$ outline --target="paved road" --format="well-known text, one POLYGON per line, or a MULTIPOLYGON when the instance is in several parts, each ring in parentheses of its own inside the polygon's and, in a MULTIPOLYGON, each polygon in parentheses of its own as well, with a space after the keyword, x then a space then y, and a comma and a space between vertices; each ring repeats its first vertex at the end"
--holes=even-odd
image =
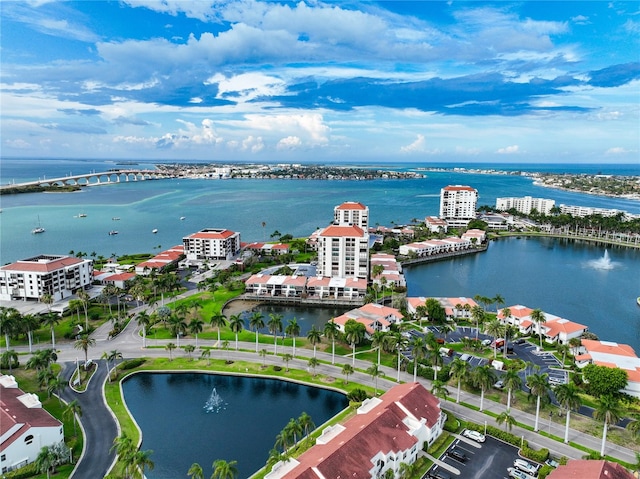
MULTIPOLYGON (((78 397, 83 409, 82 423, 85 430, 87 447, 77 466, 77 470, 90 471, 89 475, 75 473, 74 477, 99 477, 104 469, 105 458, 113 458, 109 450, 118 433, 114 422, 107 419, 101 393, 107 370, 101 366, 99 376, 93 379, 88 391, 78 397)), ((131 321, 125 330, 116 338, 109 340, 107 335, 110 328, 108 323, 97 329, 92 335, 97 344, 89 350, 89 357, 97 360, 106 352, 117 350, 126 358, 145 356, 152 357, 164 357, 168 354, 163 348, 157 347, 171 341, 147 340, 147 349, 142 347, 142 339, 138 333, 136 321, 131 321)), ((547 447, 556 457, 581 458, 584 452, 563 443, 557 442, 528 429, 514 427, 511 432, 526 439, 533 448, 547 447)), ((257 362, 264 361, 255 352, 255 342, 239 343, 240 352, 212 349, 211 358, 227 359, 227 355, 233 359, 257 362)), ((485 423, 495 425, 495 420, 484 412, 468 408, 447 400, 442 407, 462 418, 481 424, 485 423)), ((323 362, 317 368, 318 373, 343 378, 341 373, 342 363, 351 362, 352 358, 336 357, 336 366, 331 365, 331 354, 318 351, 317 356, 323 362)), ((601 439, 575 430, 570 430, 569 440, 600 452, 601 439)), ((608 443, 605 453, 630 463, 636 463, 635 451, 608 443)), ((79 352, 70 344, 57 344, 59 361, 74 364, 79 352)), ((395 385, 396 369, 381 367, 387 377, 378 379, 378 390, 386 390, 395 385)), ((314 354, 312 350, 297 348, 297 359, 290 362, 290 367, 303 369, 307 367, 308 358, 314 354)), ((540 428, 558 437, 564 437, 565 426, 540 418, 540 428)), ((512 414, 518 422, 533 427, 536 416, 512 408, 512 414)), ((484 399, 484 410, 498 415, 504 411, 504 405, 484 399)), ((357 371, 348 380, 374 386, 374 381, 370 376, 357 371)), ((270 354, 267 358, 267 364, 283 365, 281 356, 272 356, 273 347, 262 343, 259 348, 267 348, 270 354)), ((461 402, 479 406, 479 397, 462 391, 461 402)), ((365 370, 370 366, 370 362, 356 359, 355 368, 365 370)), ((402 382, 412 381, 412 374, 402 372, 400 378, 402 382)), ((200 339, 200 346, 215 346, 215 341, 200 339)), ((419 382, 431 390, 431 381, 419 378, 419 382)), ((194 344, 193 339, 182 339, 179 345, 194 344)), ((291 348, 279 346, 278 353, 291 352, 291 348)), ((62 397, 72 399, 77 396, 66 396, 71 392, 65 391, 62 397)), ((456 391, 450 391, 455 399, 456 391)), ((174 355, 180 354, 179 349, 174 355)))

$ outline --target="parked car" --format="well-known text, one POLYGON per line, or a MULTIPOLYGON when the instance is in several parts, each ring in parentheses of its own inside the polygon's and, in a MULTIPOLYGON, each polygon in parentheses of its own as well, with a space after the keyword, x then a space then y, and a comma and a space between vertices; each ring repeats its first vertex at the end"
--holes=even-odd
POLYGON ((557 468, 559 465, 559 463, 555 460, 551 458, 548 458, 545 462, 545 464, 553 468, 557 468))
POLYGON ((441 467, 435 466, 437 467, 433 470, 429 472, 429 477, 433 478, 434 479, 451 479, 451 475, 443 469, 441 467))
POLYGON ((484 339, 481 344, 484 346, 488 346, 491 345, 492 342, 491 339, 484 339))
POLYGON ((462 434, 464 436, 477 442, 484 443, 486 439, 484 434, 480 433, 480 432, 468 429, 465 429, 462 434))
POLYGON ((451 457, 461 462, 466 462, 468 458, 463 450, 455 448, 448 450, 447 454, 451 457))
POLYGON ((504 387, 504 382, 501 380, 499 380, 492 386, 496 389, 503 389, 504 387))
POLYGON ((531 479, 531 476, 515 468, 511 467, 510 466, 507 470, 509 477, 516 479, 531 479))
POLYGON ((469 361, 471 359, 471 355, 467 354, 462 354, 460 357, 461 360, 467 362, 465 361, 469 361))
POLYGON ((449 357, 453 355, 454 351, 454 350, 449 348, 443 347, 442 346, 439 350, 439 352, 440 356, 445 357, 449 357))
POLYGON ((532 464, 525 460, 521 459, 516 459, 514 462, 514 467, 526 473, 531 475, 536 476, 540 466, 532 464))
POLYGON ((519 344, 523 344, 527 341, 523 338, 518 338, 513 341, 514 345, 515 344, 521 345, 519 344))

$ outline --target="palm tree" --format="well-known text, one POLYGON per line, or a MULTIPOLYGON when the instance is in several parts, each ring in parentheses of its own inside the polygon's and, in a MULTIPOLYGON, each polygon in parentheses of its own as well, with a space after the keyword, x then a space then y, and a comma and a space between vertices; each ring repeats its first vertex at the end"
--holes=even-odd
POLYGON ((308 441, 309 437, 310 439, 310 434, 313 429, 315 429, 315 425, 310 415, 305 412, 302 412, 298 419, 298 423, 301 427, 308 441))
POLYGON ((507 401, 507 410, 510 410, 511 404, 512 394, 513 390, 521 389, 522 384, 522 380, 517 371, 512 369, 509 369, 502 378, 504 386, 507 390, 508 394, 507 401))
POLYGON ((310 359, 309 357, 308 363, 309 367, 313 370, 313 377, 317 376, 316 375, 316 368, 319 364, 319 360, 315 357, 311 357, 310 359))
POLYGON ((346 321, 344 328, 345 330, 345 338, 352 346, 352 365, 355 366, 355 362, 356 352, 355 354, 356 345, 364 339, 366 331, 364 324, 358 322, 352 319, 346 321))
POLYGON ((381 353, 382 347, 384 343, 384 339, 387 335, 387 333, 383 331, 375 331, 371 336, 372 342, 371 347, 377 350, 377 365, 380 366, 381 362, 381 353))
POLYGON ((237 468, 237 461, 230 461, 228 462, 224 460, 219 459, 214 461, 212 465, 213 469, 213 473, 210 479, 235 479, 238 473, 237 468))
POLYGON ((195 347, 197 350, 198 346, 198 334, 203 331, 204 322, 201 318, 197 317, 193 317, 190 321, 188 325, 189 332, 194 335, 196 340, 195 347))
POLYGON ((54 328, 60 321, 60 317, 57 313, 49 311, 44 317, 42 322, 44 326, 49 326, 50 328, 52 340, 52 348, 55 349, 55 333, 54 328))
POLYGON ((413 382, 417 382, 417 372, 418 364, 421 359, 425 358, 428 353, 428 348, 426 342, 424 338, 419 336, 411 338, 409 345, 411 347, 414 364, 414 369, 413 382))
POLYGON ((496 294, 491 300, 496 306, 496 312, 497 312, 499 308, 497 308, 501 305, 505 304, 505 300, 504 299, 500 294, 496 294))
POLYGON ((264 349, 261 349, 259 353, 260 355, 263 359, 263 363, 262 367, 265 368, 266 366, 266 364, 267 350, 263 348, 264 349))
POLYGON ((302 435, 302 428, 300 424, 292 417, 283 431, 287 436, 293 439, 292 443, 295 445, 298 441, 298 435, 302 435))
POLYGON ((125 477, 129 477, 129 470, 133 462, 133 458, 137 448, 133 443, 131 438, 123 431, 122 434, 114 439, 111 451, 115 450, 119 461, 122 463, 125 469, 125 477))
POLYGON ((292 354, 288 353, 285 353, 283 356, 283 361, 285 362, 286 366, 285 372, 288 372, 289 370, 288 363, 294 358, 292 354))
POLYGON ((384 373, 379 367, 376 363, 372 363, 372 364, 366 371, 375 381, 374 392, 374 396, 377 396, 377 393, 378 379, 381 375, 382 376, 384 377, 384 373))
POLYGON ((60 397, 61 392, 65 389, 68 383, 65 379, 60 376, 58 376, 53 379, 49 381, 47 389, 49 397, 54 393, 58 397, 59 405, 62 406, 62 401, 60 397))
POLYGON ((220 348, 220 328, 227 325, 227 321, 225 316, 220 312, 216 312, 218 313, 214 313, 210 319, 211 326, 217 328, 217 344, 220 348))
POLYGON ((578 410, 582 403, 579 393, 579 388, 573 383, 559 384, 554 390, 555 396, 559 404, 566 409, 566 414, 565 435, 564 442, 568 443, 569 441, 568 437, 570 424, 570 414, 571 410, 578 410))
POLYGON ((45 446, 41 448, 39 453, 35 461, 36 467, 39 473, 45 472, 47 476, 47 479, 49 479, 51 471, 55 469, 55 466, 57 462, 57 457, 54 450, 50 446, 45 446))
POLYGON ((269 331, 273 334, 274 338, 274 355, 278 354, 277 353, 277 337, 278 333, 282 332, 283 328, 283 324, 282 322, 283 316, 279 314, 271 313, 270 318, 267 324, 269 331))
POLYGON ((138 324, 142 327, 143 339, 143 348, 146 348, 146 337, 147 331, 151 323, 151 318, 146 311, 141 311, 137 316, 137 320, 138 324))
POLYGON ((536 397, 536 415, 534 427, 534 431, 538 432, 540 405, 543 397, 548 398, 549 389, 548 378, 548 373, 542 374, 532 374, 527 379, 527 385, 530 390, 530 394, 536 397))
POLYGON ((25 331, 26 329, 29 345, 29 353, 32 353, 33 337, 33 332, 39 328, 41 320, 37 315, 27 314, 22 317, 21 323, 25 331))
POLYGON ((456 403, 460 402, 461 383, 469 378, 470 372, 470 366, 468 362, 461 360, 458 356, 451 362, 450 369, 450 377, 457 381, 457 394, 456 403))
POLYGON ((238 349, 238 336, 240 332, 244 329, 244 321, 240 314, 234 314, 229 319, 229 326, 231 330, 235 335, 235 346, 236 352, 238 349))
POLYGON ((132 459, 132 465, 135 469, 139 469, 141 474, 140 477, 146 477, 144 473, 146 467, 150 470, 154 470, 154 464, 150 457, 153 451, 147 450, 139 450, 134 452, 132 459))
POLYGON ((432 384, 431 393, 438 397, 442 397, 445 401, 448 395, 449 395, 449 391, 446 387, 446 382, 435 380, 434 380, 432 384))
POLYGON ((338 337, 340 333, 338 325, 335 322, 333 317, 324 325, 323 333, 326 338, 332 342, 332 364, 335 364, 335 342, 338 337))
POLYGON ((604 395, 606 396, 601 396, 598 404, 593 414, 594 419, 599 420, 604 422, 603 433, 600 455, 604 457, 608 425, 617 423, 619 421, 623 414, 621 409, 619 400, 613 395, 604 395))
POLYGON ((15 365, 17 367, 19 364, 18 358, 19 358, 18 354, 15 350, 11 349, 6 351, 0 355, 0 368, 8 367, 10 375, 12 373, 12 369, 15 365))
POLYGON ((346 379, 346 384, 348 384, 348 376, 354 373, 354 369, 352 365, 347 363, 343 365, 342 370, 342 374, 344 374, 346 379))
POLYGON ((10 350, 10 337, 19 330, 20 320, 20 314, 17 309, 14 308, 0 307, 0 334, 4 334, 5 338, 6 350, 10 350))
POLYGON ((408 339, 404 337, 401 333, 390 333, 385 338, 385 342, 388 348, 392 351, 397 352, 397 381, 400 382, 401 357, 401 353, 407 347, 408 343, 408 339))
POLYGON ((75 349, 83 350, 85 355, 85 366, 88 361, 88 351, 89 347, 95 346, 96 341, 87 334, 83 334, 79 339, 75 341, 74 346, 75 349))
POLYGON ((484 322, 485 318, 485 313, 484 309, 479 306, 475 306, 471 308, 471 316, 473 320, 476 324, 476 341, 478 338, 478 331, 480 327, 480 324, 484 322))
POLYGON ((192 360, 192 354, 195 349, 195 346, 191 344, 188 344, 183 347, 184 351, 188 354, 190 360, 192 360))
POLYGON ((76 425, 77 421, 77 418, 82 417, 82 409, 80 405, 76 399, 68 403, 62 415, 66 418, 72 418, 74 427, 74 436, 78 435, 77 434, 77 429, 76 425))
POLYGON ((542 332, 541 325, 545 323, 546 319, 545 315, 542 310, 538 309, 534 309, 531 313, 530 317, 533 322, 537 325, 537 329, 540 339, 540 350, 542 350, 542 338, 543 334, 542 332))
POLYGON ((172 361, 172 352, 175 348, 176 350, 176 344, 170 342, 164 346, 167 351, 169 351, 170 357, 170 361, 172 361))
POLYGON ((318 330, 316 328, 314 324, 307 334, 307 338, 309 342, 313 345, 314 351, 314 359, 316 356, 316 352, 317 344, 321 343, 322 337, 322 333, 318 330))
POLYGON ((483 406, 484 396, 487 389, 491 388, 493 384, 495 384, 497 378, 492 368, 488 365, 484 365, 475 368, 471 374, 471 380, 473 385, 481 390, 481 395, 479 411, 483 411, 483 406))
POLYGON ((89 329, 88 318, 88 305, 90 301, 90 296, 86 291, 82 290, 77 293, 78 300, 83 308, 85 317, 85 331, 89 332, 88 331, 89 329))
MULTIPOLYGON (((497 356, 497 338, 504 334, 505 327, 497 319, 493 319, 485 324, 485 330, 487 334, 491 335, 494 339, 493 344, 494 342, 494 360, 497 356)), ((504 346, 506 352, 506 343, 504 346)))
POLYGON ((511 432, 512 427, 517 424, 516 418, 510 414, 510 410, 507 409, 496 417, 496 422, 500 425, 504 423, 506 431, 511 432))
POLYGON ((265 322, 264 324, 263 315, 259 312, 254 312, 251 317, 249 322, 250 328, 255 331, 256 349, 256 353, 258 353, 258 333, 259 329, 265 328, 265 322))
POLYGON ((210 361, 211 351, 209 348, 206 348, 201 351, 201 356, 200 354, 201 359, 207 359, 207 363, 208 367, 210 365, 210 361))
POLYGON ((293 351, 292 356, 295 357, 296 345, 296 337, 300 335, 301 328, 295 317, 289 321, 285 330, 285 333, 290 336, 293 340, 293 351))
POLYGON ((190 476, 190 479, 204 479, 204 472, 201 466, 197 463, 193 463, 187 472, 187 475, 190 476))
POLYGON ((177 343, 176 342, 177 347, 180 347, 180 335, 185 333, 187 329, 187 324, 182 315, 175 314, 170 317, 169 321, 172 334, 176 337, 177 343))
POLYGON ((39 298, 40 302, 44 303, 47 307, 48 311, 51 312, 51 307, 52 305, 55 301, 53 295, 46 293, 39 298))

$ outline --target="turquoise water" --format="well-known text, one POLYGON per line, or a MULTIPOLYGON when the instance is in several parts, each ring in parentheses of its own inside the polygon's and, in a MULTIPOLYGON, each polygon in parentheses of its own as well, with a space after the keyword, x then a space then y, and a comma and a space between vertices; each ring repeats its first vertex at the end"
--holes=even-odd
POLYGON ((153 450, 151 457, 155 469, 144 473, 150 479, 171 479, 187 477, 187 471, 195 461, 201 465, 207 478, 212 474, 211 464, 216 460, 237 461, 238 477, 246 478, 264 466, 277 435, 287 424, 291 418, 297 419, 303 411, 309 414, 316 425, 321 425, 348 405, 347 397, 337 392, 271 379, 201 374, 136 374, 123 383, 123 394, 129 409, 142 429, 143 437, 142 450, 153 450), (218 412, 206 412, 203 408, 214 387, 224 404, 218 412))

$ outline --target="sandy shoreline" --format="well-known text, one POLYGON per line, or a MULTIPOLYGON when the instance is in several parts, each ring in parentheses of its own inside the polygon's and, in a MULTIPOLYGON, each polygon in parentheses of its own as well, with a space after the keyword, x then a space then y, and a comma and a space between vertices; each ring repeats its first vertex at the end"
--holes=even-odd
POLYGON ((245 311, 252 309, 261 303, 258 301, 253 301, 242 299, 235 299, 230 302, 223 308, 222 313, 228 317, 235 314, 239 314, 245 311))

